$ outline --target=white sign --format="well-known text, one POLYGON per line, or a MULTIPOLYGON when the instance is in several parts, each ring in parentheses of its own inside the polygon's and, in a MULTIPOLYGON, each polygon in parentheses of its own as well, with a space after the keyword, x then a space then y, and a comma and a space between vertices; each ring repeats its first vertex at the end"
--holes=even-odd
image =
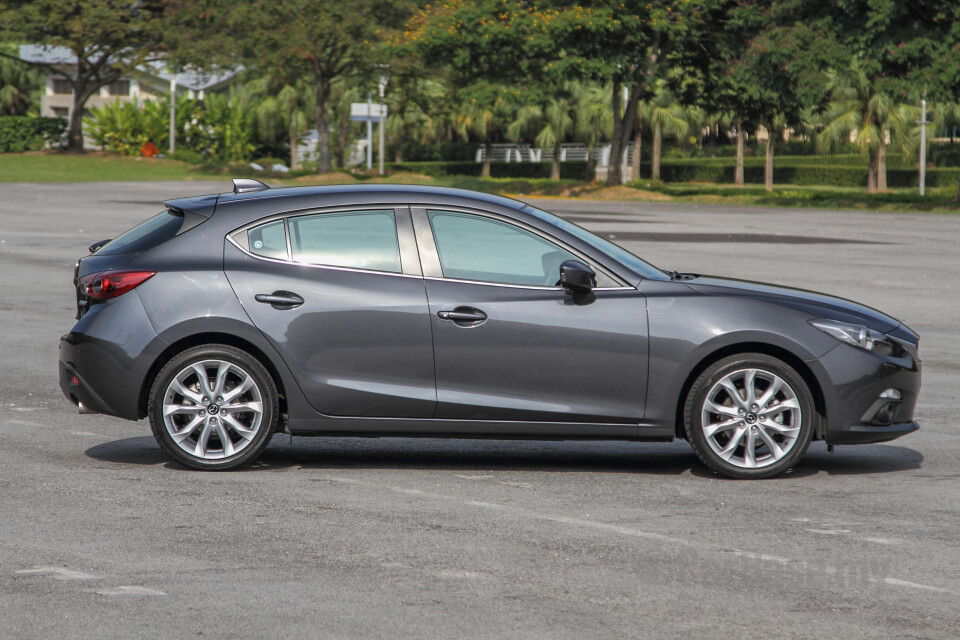
POLYGON ((365 102, 361 103, 351 103, 351 120, 354 121, 364 122, 368 121, 379 122, 381 115, 386 119, 387 113, 387 109, 386 105, 380 104, 369 104, 365 102))

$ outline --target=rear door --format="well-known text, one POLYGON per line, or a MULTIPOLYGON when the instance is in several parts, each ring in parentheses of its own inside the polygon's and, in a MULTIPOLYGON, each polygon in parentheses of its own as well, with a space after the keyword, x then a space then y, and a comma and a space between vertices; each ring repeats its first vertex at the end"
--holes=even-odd
POLYGON ((380 207, 277 216, 231 233, 225 248, 225 272, 252 321, 274 345, 296 377, 307 399, 318 412, 334 416, 400 417, 432 417, 436 403, 431 331, 427 301, 408 208, 404 207, 380 207))

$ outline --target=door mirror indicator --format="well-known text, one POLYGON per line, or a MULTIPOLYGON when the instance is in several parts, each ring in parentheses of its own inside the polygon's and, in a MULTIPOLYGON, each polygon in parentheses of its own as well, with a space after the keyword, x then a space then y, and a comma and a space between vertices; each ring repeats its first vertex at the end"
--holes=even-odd
POLYGON ((559 284, 566 289, 575 292, 589 292, 597 285, 596 273, 587 265, 577 260, 567 260, 560 265, 560 277, 559 284))

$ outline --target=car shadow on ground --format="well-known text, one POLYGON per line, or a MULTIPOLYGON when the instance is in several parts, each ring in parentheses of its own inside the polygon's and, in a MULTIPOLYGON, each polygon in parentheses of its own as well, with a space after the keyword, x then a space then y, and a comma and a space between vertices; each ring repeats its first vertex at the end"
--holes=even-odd
MULTIPOLYGON (((264 454, 252 465, 240 471, 348 469, 389 469, 449 471, 520 471, 630 473, 676 476, 686 473, 696 477, 713 478, 718 477, 703 466, 684 442, 670 443, 509 441, 381 438, 291 438, 282 434, 276 436, 264 454)), ((813 443, 801 463, 787 474, 792 477, 806 477, 825 473, 829 475, 863 475, 921 469, 924 456, 916 450, 891 444, 838 447, 831 455, 822 442, 813 443)), ((162 464, 172 469, 185 469, 165 454, 151 437, 134 437, 102 443, 86 450, 87 457, 109 463, 153 466, 162 464)))

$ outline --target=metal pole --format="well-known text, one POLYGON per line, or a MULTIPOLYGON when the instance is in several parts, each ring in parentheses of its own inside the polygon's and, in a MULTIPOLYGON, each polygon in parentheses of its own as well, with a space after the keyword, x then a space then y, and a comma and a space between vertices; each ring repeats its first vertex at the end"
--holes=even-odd
POLYGON ((372 95, 368 93, 367 127, 367 143, 368 141, 367 150, 367 169, 368 171, 372 169, 372 95))
POLYGON ((920 152, 919 183, 919 195, 925 196, 925 176, 926 154, 926 101, 924 97, 921 103, 921 129, 920 152))
POLYGON ((170 111, 169 134, 169 153, 172 155, 175 151, 175 105, 176 93, 177 77, 175 73, 170 82, 170 111))
POLYGON ((380 88, 379 138, 379 175, 384 175, 384 126, 385 122, 383 105, 384 91, 383 83, 380 88))

